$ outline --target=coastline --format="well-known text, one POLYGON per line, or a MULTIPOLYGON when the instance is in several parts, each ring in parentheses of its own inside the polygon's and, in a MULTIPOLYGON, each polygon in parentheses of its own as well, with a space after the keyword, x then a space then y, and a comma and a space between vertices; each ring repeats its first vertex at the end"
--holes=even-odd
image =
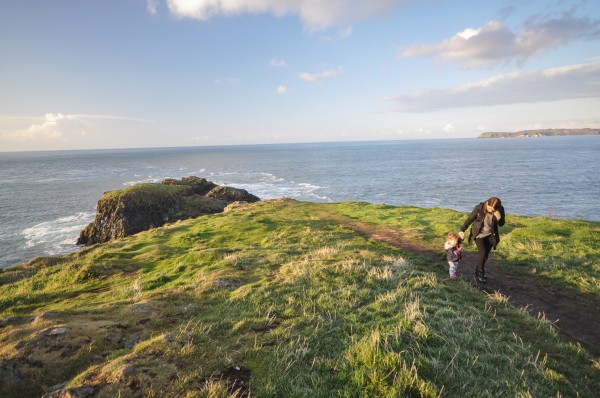
POLYGON ((486 132, 479 134, 477 138, 529 138, 552 137, 593 136, 600 135, 600 129, 584 128, 586 129, 547 129, 527 130, 515 132, 486 132))

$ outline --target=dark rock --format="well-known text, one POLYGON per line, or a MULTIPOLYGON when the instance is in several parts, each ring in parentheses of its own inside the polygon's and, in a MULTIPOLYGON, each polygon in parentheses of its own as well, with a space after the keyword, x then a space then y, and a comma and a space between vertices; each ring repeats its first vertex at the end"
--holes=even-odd
POLYGON ((34 320, 33 321, 34 323, 38 323, 45 320, 53 319, 57 317, 57 313, 48 311, 50 312, 43 312, 36 316, 34 320))
POLYGON ((0 386, 5 385, 13 385, 18 383, 21 381, 22 375, 20 371, 14 363, 10 362, 6 362, 2 361, 4 362, 0 362, 0 386))
POLYGON ((104 337, 105 340, 113 342, 117 342, 121 340, 122 340, 123 336, 121 333, 116 333, 116 332, 114 333, 110 333, 104 337))
POLYGON ((16 317, 2 317, 4 318, 0 318, 0 327, 4 327, 13 323, 19 319, 16 317))
POLYGON ((65 335, 70 329, 63 327, 59 327, 57 328, 49 328, 43 331, 29 341, 20 341, 15 347, 15 349, 20 350, 25 348, 29 349, 34 348, 47 347, 49 341, 65 335))
POLYGON ((54 392, 58 390, 64 389, 64 388, 68 383, 69 382, 64 382, 50 387, 47 389, 48 393, 50 393, 54 392))
POLYGON ((141 303, 137 304, 132 304, 130 307, 131 311, 136 312, 148 312, 150 313, 155 312, 155 309, 151 306, 147 304, 141 303))
POLYGON ((230 187, 221 187, 203 178, 191 176, 179 180, 167 179, 158 184, 142 184, 116 191, 106 192, 98 202, 95 220, 80 233, 77 244, 89 245, 121 238, 143 231, 158 227, 170 222, 197 217, 203 215, 223 212, 226 206, 235 201, 255 202, 261 199, 244 190, 230 187))
POLYGON ((164 185, 183 185, 190 186, 195 194, 204 196, 205 195, 214 188, 218 186, 212 182, 202 178, 194 176, 185 177, 180 180, 169 178, 159 182, 164 185))
POLYGON ((105 359, 100 355, 95 355, 92 359, 92 363, 100 363, 105 359))
POLYGON ((130 365, 123 367, 118 373, 118 377, 123 380, 126 379, 133 377, 136 371, 136 370, 135 366, 131 365, 130 365))
POLYGON ((124 348, 129 349, 133 348, 138 342, 142 340, 142 337, 140 333, 135 332, 129 336, 127 340, 124 344, 124 348))
POLYGON ((55 336, 62 335, 66 333, 67 333, 68 329, 64 327, 60 327, 58 328, 54 328, 50 330, 48 330, 45 334, 48 336, 55 336))
POLYGON ((231 187, 217 186, 205 195, 211 198, 219 199, 229 204, 237 201, 250 202, 256 202, 260 200, 258 197, 249 193, 245 190, 231 187))
POLYGON ((234 278, 216 278, 213 282, 214 285, 221 289, 229 289, 236 288, 240 287, 243 283, 240 279, 234 278))

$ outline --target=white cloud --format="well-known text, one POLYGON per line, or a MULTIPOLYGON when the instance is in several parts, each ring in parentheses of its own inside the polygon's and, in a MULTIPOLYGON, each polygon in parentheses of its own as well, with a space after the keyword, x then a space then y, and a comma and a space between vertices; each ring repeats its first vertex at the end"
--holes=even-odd
POLYGON ((3 134, 3 137, 11 140, 18 141, 43 140, 56 140, 61 138, 63 134, 61 131, 61 127, 63 127, 66 121, 65 115, 61 113, 54 114, 52 113, 46 113, 43 118, 34 118, 39 122, 32 124, 27 128, 23 128, 3 134))
POLYGON ((372 0, 368 1, 348 0, 329 0, 325 1, 311 0, 167 0, 167 5, 171 13, 180 18, 191 18, 201 20, 206 20, 216 15, 236 15, 246 13, 269 13, 279 17, 287 15, 298 15, 307 29, 314 31, 320 30, 358 20, 388 15, 407 0, 372 0))
POLYGON ((580 64, 544 70, 537 70, 526 72, 519 72, 499 75, 477 82, 471 83, 452 89, 427 91, 418 93, 398 95, 387 99, 395 102, 399 111, 418 112, 442 109, 499 105, 506 104, 543 102, 585 98, 600 98, 600 60, 593 63, 580 64))
POLYGON ((457 131, 457 129, 455 125, 451 123, 447 123, 442 129, 445 133, 453 133, 457 131))
POLYGON ((59 130, 59 123, 63 122, 65 118, 64 114, 58 113, 56 114, 48 113, 45 116, 45 121, 40 124, 34 124, 30 126, 27 130, 23 131, 22 138, 24 140, 37 138, 54 139, 60 138, 62 134, 59 130))
POLYGON ((593 20, 589 18, 575 18, 571 11, 554 18, 537 16, 525 23, 518 32, 513 32, 500 21, 491 21, 478 29, 469 28, 457 33, 452 37, 438 44, 415 44, 405 49, 400 53, 400 57, 434 57, 442 61, 455 61, 470 67, 493 66, 514 61, 522 63, 534 56, 579 39, 595 39, 600 37, 600 20, 593 20))
POLYGON ((345 40, 349 39, 352 35, 353 33, 353 29, 351 26, 347 26, 349 27, 339 29, 335 35, 324 35, 320 37, 320 40, 327 43, 334 43, 341 40, 345 40))
POLYGON ((481 29, 476 29, 468 28, 463 31, 456 34, 458 36, 466 40, 470 39, 471 37, 479 35, 481 33, 481 29))
POLYGON ((20 116, 0 116, 0 124, 7 120, 16 121, 14 120, 32 121, 36 121, 28 127, 22 127, 3 133, 1 136, 7 140, 19 142, 30 141, 53 141, 62 140, 75 135, 85 136, 87 132, 81 128, 86 125, 86 120, 113 120, 130 121, 140 123, 154 123, 154 121, 142 119, 111 115, 96 115, 80 114, 66 115, 62 113, 47 113, 42 117, 20 116))
POLYGON ((275 58, 271 60, 271 66, 276 67, 288 67, 288 65, 286 61, 282 59, 280 59, 275 58))
POLYGON ((288 87, 286 86, 280 85, 282 86, 278 86, 276 90, 277 93, 283 95, 283 94, 287 94, 288 90, 288 87))
POLYGON ((339 30, 338 34, 341 39, 345 39, 350 38, 353 32, 353 28, 350 26, 339 30))
POLYGON ((223 78, 215 79, 214 82, 215 84, 220 85, 230 85, 239 84, 240 82, 240 80, 236 78, 229 77, 227 78, 223 78))
POLYGON ((147 0, 147 10, 150 14, 154 15, 158 14, 157 13, 158 0, 147 0))
POLYGON ((65 115, 64 117, 69 120, 82 120, 86 119, 107 120, 116 120, 136 122, 141 123, 152 124, 157 123, 153 120, 149 119, 144 119, 131 117, 114 115, 100 115, 102 114, 97 115, 91 114, 74 114, 72 115, 65 115))
POLYGON ((303 80, 309 82, 314 83, 318 83, 323 81, 340 75, 344 72, 342 67, 338 67, 337 69, 328 70, 318 73, 310 73, 304 72, 299 74, 298 77, 303 80))

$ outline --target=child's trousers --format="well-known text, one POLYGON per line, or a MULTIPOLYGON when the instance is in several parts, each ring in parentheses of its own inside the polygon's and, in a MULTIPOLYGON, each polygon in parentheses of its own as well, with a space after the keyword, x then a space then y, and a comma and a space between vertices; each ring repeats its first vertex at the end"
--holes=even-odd
POLYGON ((458 265, 458 262, 450 261, 448 261, 449 267, 449 277, 452 279, 456 278, 457 269, 458 265))

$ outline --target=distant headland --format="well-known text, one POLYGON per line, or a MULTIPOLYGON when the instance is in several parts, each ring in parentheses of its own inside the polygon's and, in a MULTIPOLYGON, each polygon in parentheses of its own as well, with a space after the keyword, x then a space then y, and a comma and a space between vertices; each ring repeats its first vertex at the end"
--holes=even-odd
POLYGON ((590 135, 600 135, 600 129, 583 128, 581 129, 547 129, 527 130, 510 133, 508 132, 485 132, 480 134, 477 138, 526 138, 535 137, 558 136, 590 135))

